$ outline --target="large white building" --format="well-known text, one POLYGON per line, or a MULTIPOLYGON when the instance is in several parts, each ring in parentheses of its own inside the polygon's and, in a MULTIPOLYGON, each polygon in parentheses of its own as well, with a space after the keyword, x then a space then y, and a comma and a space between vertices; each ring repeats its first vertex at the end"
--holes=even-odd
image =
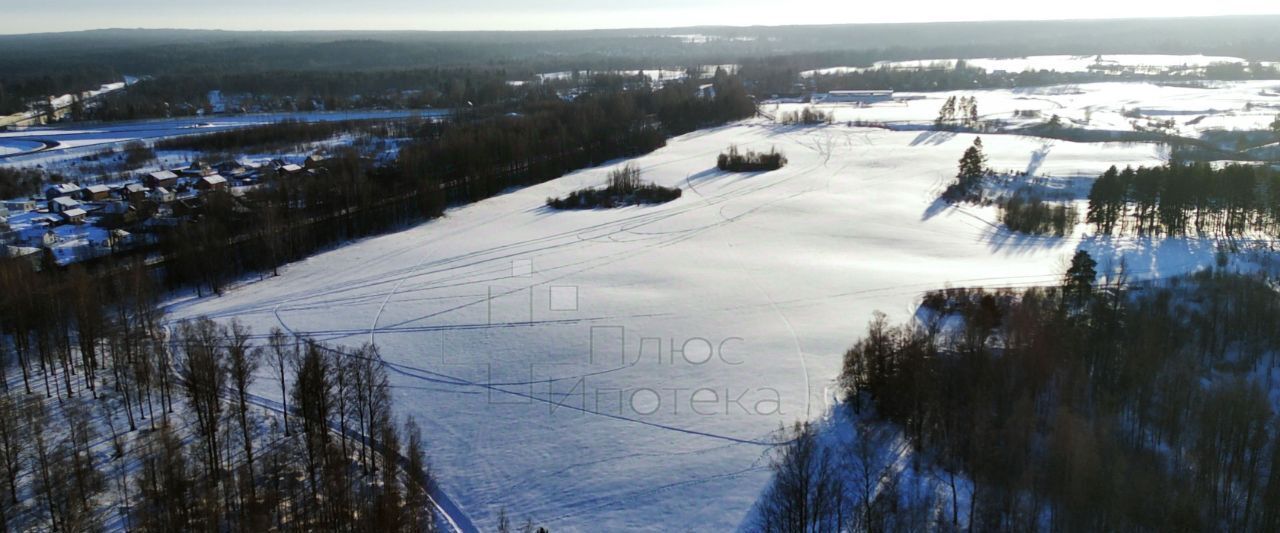
POLYGON ((839 90, 826 93, 815 94, 813 99, 815 102, 830 103, 851 103, 868 104, 882 102, 892 101, 895 93, 891 90, 839 90))

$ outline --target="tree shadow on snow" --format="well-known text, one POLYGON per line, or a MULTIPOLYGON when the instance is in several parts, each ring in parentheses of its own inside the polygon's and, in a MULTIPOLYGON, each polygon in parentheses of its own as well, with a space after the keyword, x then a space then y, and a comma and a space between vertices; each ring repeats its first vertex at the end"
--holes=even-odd
POLYGON ((956 136, 956 132, 946 131, 929 130, 923 131, 910 143, 910 146, 933 146, 940 145, 950 140, 956 136))
POLYGON ((1009 256, 1014 256, 1031 254, 1062 247, 1068 243, 1068 237, 1033 235, 1012 231, 1001 225, 989 227, 985 232, 983 239, 993 252, 1002 253, 1009 256))
POLYGON ((1134 237, 1089 236, 1080 242, 1079 249, 1087 251, 1098 263, 1098 270, 1100 274, 1119 273, 1122 266, 1127 275, 1148 278, 1176 276, 1209 268, 1215 264, 1217 253, 1217 243, 1213 238, 1144 236, 1134 237))
POLYGON ((954 206, 942 198, 937 198, 926 208, 921 217, 921 221, 927 221, 948 210, 954 206))

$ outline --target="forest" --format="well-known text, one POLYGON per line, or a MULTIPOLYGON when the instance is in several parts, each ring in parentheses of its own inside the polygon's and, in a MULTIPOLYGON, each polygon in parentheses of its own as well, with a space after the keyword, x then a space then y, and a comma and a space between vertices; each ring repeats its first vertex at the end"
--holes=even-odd
POLYGON ((97 277, 76 265, 64 273, 35 272, 26 261, 0 261, 0 329, 4 336, 0 402, 0 530, 97 531, 109 526, 138 531, 240 530, 431 531, 436 529, 424 440, 414 421, 392 412, 386 373, 375 345, 351 349, 328 346, 278 330, 256 333, 238 322, 219 324, 206 318, 174 323, 166 320, 160 302, 165 294, 142 259, 135 259, 97 277), (260 370, 271 377, 284 399, 279 407, 250 393, 260 370))
POLYGON ((446 185, 452 201, 472 201, 489 197, 508 187, 542 182, 576 170, 619 158, 641 155, 665 145, 667 137, 752 116, 756 107, 738 78, 722 73, 716 78, 717 96, 711 99, 697 97, 694 82, 669 83, 656 92, 619 90, 587 93, 568 103, 556 97, 531 98, 518 113, 446 128, 437 138, 403 147, 397 164, 405 175, 431 175, 446 185))
MULTIPOLYGON (((379 104, 451 106, 466 101, 488 101, 484 95, 511 90, 499 85, 543 72, 638 69, 738 63, 758 94, 790 93, 801 71, 834 66, 871 66, 875 61, 970 57, 1016 57, 1047 54, 1198 54, 1235 56, 1250 60, 1271 60, 1280 55, 1274 17, 1219 17, 1211 19, 1136 19, 1107 21, 973 22, 928 24, 876 24, 809 26, 680 28, 675 34, 694 32, 720 38, 693 45, 660 30, 604 30, 561 32, 245 32, 185 30, 115 30, 0 36, 0 115, 22 111, 30 100, 91 89, 128 75, 160 82, 142 84, 102 109, 101 118, 162 116, 163 103, 196 105, 210 89, 289 98, 304 108, 317 100, 333 110, 348 105, 344 99, 357 94, 379 104), (403 99, 392 92, 421 89, 421 95, 403 99)), ((819 80, 820 89, 893 88, 899 90, 975 89, 973 74, 982 88, 1064 83, 1057 75, 1038 73, 999 75, 965 71, 922 73, 875 72, 819 80)), ((1244 72, 1213 72, 1220 79, 1240 79, 1244 72)))
POLYGON ((1102 235, 1125 234, 1150 235, 1214 235, 1238 238, 1250 232, 1272 236, 1280 235, 1280 174, 1268 167, 1234 163, 1217 168, 1208 163, 1186 163, 1174 162, 1164 166, 1117 169, 1114 165, 1095 181, 1089 194, 1089 205, 1086 218, 1102 235))
POLYGON ((858 436, 849 448, 826 446, 813 425, 797 425, 773 463, 775 477, 756 523, 761 531, 902 531, 911 530, 1034 531, 1276 531, 1280 526, 1280 420, 1276 412, 1273 373, 1280 364, 1280 299, 1271 278, 1213 270, 1183 278, 1142 283, 1114 282, 1095 287, 1096 263, 1084 252, 1078 252, 1060 286, 1020 290, 948 289, 926 294, 914 321, 897 325, 877 313, 863 336, 845 355, 841 378, 847 410, 832 424, 851 428, 858 436), (903 436, 908 454, 917 476, 934 489, 918 492, 892 459, 878 458, 863 442, 889 446, 873 429, 888 424, 903 436))
POLYGON ((208 106, 207 94, 215 89, 236 102, 229 112, 342 110, 349 109, 418 109, 497 104, 513 99, 524 93, 522 89, 505 83, 508 75, 505 71, 473 66, 447 69, 407 69, 367 72, 294 71, 288 70, 253 73, 217 73, 163 74, 139 81, 127 90, 105 97, 87 110, 87 118, 102 120, 126 120, 144 118, 193 115, 208 106))

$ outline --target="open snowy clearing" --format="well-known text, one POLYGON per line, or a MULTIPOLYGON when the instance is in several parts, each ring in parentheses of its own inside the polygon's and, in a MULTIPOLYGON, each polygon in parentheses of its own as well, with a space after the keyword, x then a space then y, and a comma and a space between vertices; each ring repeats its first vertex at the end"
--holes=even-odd
MULTIPOLYGON (((1158 73, 1166 71, 1187 72, 1201 71, 1206 67, 1217 64, 1247 65, 1248 61, 1238 57, 1193 55, 1177 55, 1109 54, 1105 55, 1061 55, 1033 56, 1018 58, 986 58, 964 59, 966 65, 990 71, 1018 72, 1046 70, 1067 73, 1080 73, 1098 69, 1115 70, 1123 69, 1140 73, 1158 73)), ((878 61, 870 67, 833 67, 802 72, 802 77, 860 72, 884 68, 899 70, 934 69, 945 69, 954 68, 960 59, 926 59, 902 61, 878 61)))
MULTIPOLYGON (((1021 286, 1055 282, 1080 240, 1013 236, 996 229, 994 209, 946 207, 934 201, 973 136, 830 126, 786 127, 756 121, 688 134, 636 162, 651 182, 685 189, 682 199, 656 206, 577 212, 550 212, 543 200, 605 181, 609 164, 450 211, 448 217, 390 235, 363 240, 290 266, 280 276, 234 290, 222 297, 173 304, 173 317, 239 318, 264 335, 273 325, 343 345, 376 341, 390 366, 398 410, 416 416, 422 425, 441 486, 479 526, 489 527, 504 506, 519 522, 525 514, 555 530, 590 531, 644 528, 656 520, 701 531, 737 528, 769 476, 763 455, 778 424, 822 415, 843 354, 877 308, 903 319, 923 291, 950 285, 1021 286), (714 169, 716 155, 732 144, 754 150, 782 149, 792 162, 779 172, 727 175, 714 169)), ((1094 176, 1112 164, 1160 164, 1163 154, 1155 145, 1081 144, 997 135, 983 137, 992 167, 1061 177, 1094 176)), ((1136 275, 1169 275, 1212 261, 1211 243, 1119 240, 1089 244, 1123 252, 1136 275)), ((266 397, 279 396, 266 381, 259 392, 266 397)))
MULTIPOLYGON (((1135 131, 1135 126, 1150 127, 1153 121, 1173 120, 1171 132, 1190 137, 1198 137, 1207 132, 1218 130, 1266 130, 1280 112, 1280 81, 1265 80, 1244 82, 1205 82, 1203 87, 1164 85, 1149 83, 1097 83, 1012 89, 917 93, 896 93, 898 101, 861 107, 849 104, 818 104, 813 107, 834 113, 836 121, 861 121, 923 127, 932 124, 944 102, 951 96, 977 98, 980 117, 984 121, 999 120, 1012 127, 1042 124, 1057 114, 1064 126, 1111 131, 1135 131)), ((765 103, 765 109, 770 112, 797 110, 807 105, 790 103, 775 104, 765 103)))

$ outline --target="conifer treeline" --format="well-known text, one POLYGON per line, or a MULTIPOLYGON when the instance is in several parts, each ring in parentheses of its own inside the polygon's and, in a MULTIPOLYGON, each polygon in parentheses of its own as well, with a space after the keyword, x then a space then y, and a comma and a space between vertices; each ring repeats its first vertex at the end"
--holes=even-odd
POLYGON ((1094 183, 1090 192, 1087 219, 1103 235, 1131 233, 1142 235, 1162 234, 1169 235, 1210 234, 1233 236, 1254 232, 1275 236, 1280 235, 1280 174, 1266 167, 1240 164, 1230 164, 1218 169, 1207 163, 1174 164, 1155 167, 1125 168, 1122 172, 1113 166, 1094 183))
POLYGON ((929 294, 924 301, 926 320, 896 327, 878 313, 865 335, 845 356, 842 382, 855 419, 836 423, 859 425, 858 444, 875 438, 866 419, 892 422, 934 472, 935 489, 910 490, 891 459, 874 459, 884 452, 815 446, 812 427, 800 427, 775 466, 775 486, 761 506, 764 525, 789 516, 805 528, 760 527, 770 531, 815 531, 833 523, 860 531, 910 530, 1037 531, 1276 531, 1280 526, 1280 420, 1274 410, 1274 385, 1262 377, 1280 364, 1280 297, 1265 278, 1212 272, 1139 289, 1093 289, 1092 260, 1078 257, 1063 286, 1014 292, 953 289, 929 294), (808 477, 794 475, 801 460, 811 466, 808 477), (818 477, 823 469, 837 471, 834 476, 818 477))

